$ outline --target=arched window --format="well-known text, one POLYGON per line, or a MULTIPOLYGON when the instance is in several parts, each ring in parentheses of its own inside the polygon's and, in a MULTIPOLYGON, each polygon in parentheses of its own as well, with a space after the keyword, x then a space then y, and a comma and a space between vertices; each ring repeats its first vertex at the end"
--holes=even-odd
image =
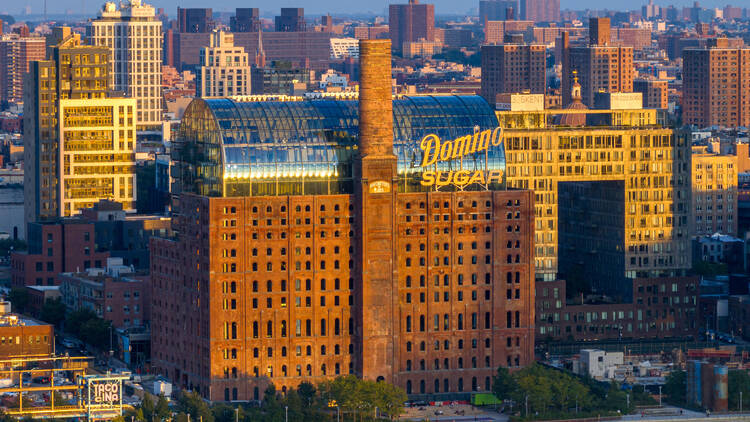
POLYGON ((272 321, 268 321, 267 324, 267 332, 266 336, 270 339, 273 335, 273 325, 272 321))
MULTIPOLYGON (((406 392, 407 394, 411 394, 412 392, 412 384, 411 380, 407 380, 406 385, 406 392)), ((227 395, 228 397, 228 393, 227 391, 227 395)))
POLYGON ((325 336, 326 334, 326 321, 325 319, 321 319, 320 324, 320 334, 321 336, 325 336))

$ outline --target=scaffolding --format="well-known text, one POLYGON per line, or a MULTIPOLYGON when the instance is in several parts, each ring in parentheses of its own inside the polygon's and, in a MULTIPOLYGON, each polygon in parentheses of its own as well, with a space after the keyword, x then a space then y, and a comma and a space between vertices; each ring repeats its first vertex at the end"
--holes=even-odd
POLYGON ((4 398, 3 406, 7 414, 19 418, 30 417, 35 419, 58 418, 85 418, 89 420, 110 420, 122 414, 122 381, 129 377, 107 374, 99 374, 88 367, 92 357, 80 357, 45 355, 25 355, 0 359, 0 396, 4 398), (43 405, 24 404, 24 400, 41 393, 49 395, 47 399, 42 398, 43 405), (55 404, 58 393, 70 393, 74 396, 66 405, 55 404), (17 395, 17 402, 11 406, 6 406, 5 399, 9 395, 17 395), (62 375, 70 375, 69 379, 62 375))

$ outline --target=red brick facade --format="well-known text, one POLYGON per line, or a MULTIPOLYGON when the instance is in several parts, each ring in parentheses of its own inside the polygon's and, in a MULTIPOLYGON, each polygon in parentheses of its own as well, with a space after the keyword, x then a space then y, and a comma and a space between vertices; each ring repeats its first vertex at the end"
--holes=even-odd
POLYGON ((536 340, 590 341, 618 339, 677 338, 696 337, 701 328, 699 320, 698 303, 700 281, 698 277, 666 277, 658 278, 634 279, 633 284, 633 293, 634 299, 632 303, 601 304, 566 304, 565 280, 536 284, 536 340))
POLYGON ((152 365, 180 386, 194 389, 210 400, 259 400, 268 382, 283 391, 304 381, 315 381, 350 373, 369 379, 394 383, 410 394, 452 394, 491 389, 491 378, 499 366, 519 367, 532 363, 534 346, 533 267, 534 198, 532 191, 499 191, 398 193, 394 150, 390 77, 390 41, 361 41, 361 84, 359 108, 359 156, 353 166, 355 194, 216 198, 183 194, 174 208, 177 238, 151 240, 152 307, 152 365))

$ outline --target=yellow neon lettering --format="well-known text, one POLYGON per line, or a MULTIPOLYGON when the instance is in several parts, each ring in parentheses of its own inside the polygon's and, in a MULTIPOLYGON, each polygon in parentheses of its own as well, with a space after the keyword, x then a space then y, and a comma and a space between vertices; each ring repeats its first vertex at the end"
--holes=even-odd
POLYGON ((432 186, 435 182, 435 173, 432 171, 426 171, 422 173, 422 178, 421 182, 420 182, 422 186, 432 186))
POLYGON ((440 140, 438 136, 434 134, 429 134, 422 139, 420 146, 424 153, 423 161, 422 162, 421 167, 425 167, 434 164, 437 160, 439 155, 440 147, 440 140), (430 155, 432 150, 434 150, 434 155, 430 155))

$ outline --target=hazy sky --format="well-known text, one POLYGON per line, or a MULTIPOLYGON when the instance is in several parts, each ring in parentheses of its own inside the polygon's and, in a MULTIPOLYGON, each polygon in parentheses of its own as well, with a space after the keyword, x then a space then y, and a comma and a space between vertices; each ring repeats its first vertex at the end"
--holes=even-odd
MULTIPOLYGON (((175 16, 177 6, 186 7, 213 7, 215 11, 230 11, 237 7, 259 7, 261 11, 276 12, 281 7, 304 7, 307 15, 319 15, 328 12, 332 14, 341 13, 371 12, 381 14, 385 11, 389 3, 406 3, 406 0, 277 0, 273 1, 229 0, 212 1, 206 0, 145 0, 156 7, 164 7, 170 16, 175 16)), ((607 8, 612 9, 631 9, 640 8, 647 0, 636 1, 628 0, 561 0, 561 9, 607 8)), ((94 14, 105 0, 47 0, 48 13, 64 13, 67 9, 79 14, 83 10, 90 14, 94 14)), ((478 0, 423 0, 423 2, 436 4, 436 14, 447 13, 466 13, 469 9, 478 7, 478 0)), ((0 13, 9 13, 17 16, 27 5, 31 7, 33 13, 41 13, 44 0, 0 0, 0 13)), ((747 0, 700 0, 702 7, 723 7, 728 3, 748 6, 747 0)), ((693 0, 656 0, 655 4, 683 6, 692 4, 693 0)))

